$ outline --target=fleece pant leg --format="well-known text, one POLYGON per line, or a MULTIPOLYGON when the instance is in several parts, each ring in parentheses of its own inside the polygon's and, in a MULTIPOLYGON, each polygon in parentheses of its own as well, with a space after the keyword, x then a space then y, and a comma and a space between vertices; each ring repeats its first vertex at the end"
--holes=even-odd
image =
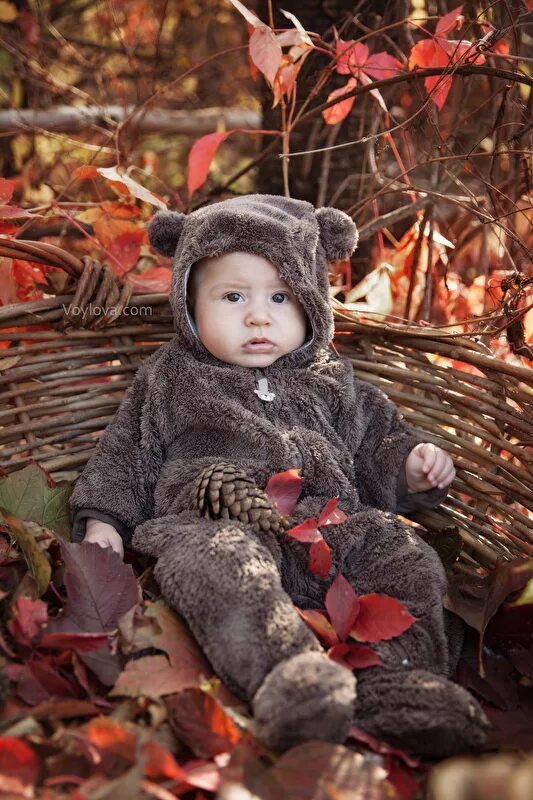
MULTIPOLYGON (((371 645, 381 656, 384 665, 357 671, 357 696, 354 708, 354 724, 393 745, 423 757, 439 758, 484 747, 489 724, 479 704, 466 690, 446 679, 455 667, 457 647, 449 642, 449 626, 441 603, 446 587, 445 571, 437 554, 413 530, 390 515, 369 513, 363 535, 359 540, 354 536, 354 545, 345 558, 342 571, 358 595, 376 592, 390 595, 400 600, 417 619, 410 629, 394 639, 371 645)), ((361 515, 355 515, 343 523, 354 531, 362 524, 361 515)))
POLYGON ((201 648, 224 683, 240 698, 250 701, 265 677, 280 661, 302 652, 321 652, 321 646, 295 610, 291 600, 282 588, 279 569, 281 554, 276 538, 238 521, 197 519, 193 522, 184 523, 175 515, 148 521, 135 532, 134 547, 141 538, 164 539, 164 549, 160 550, 154 573, 166 600, 184 617, 201 648))
POLYGON ((442 602, 447 583, 444 567, 437 553, 411 529, 390 513, 370 511, 350 516, 342 526, 354 543, 344 560, 342 572, 358 594, 377 593, 387 594, 400 600, 417 619, 410 629, 394 639, 373 645, 386 665, 425 669, 447 677, 454 667, 450 662, 450 649, 442 602))
POLYGON ((356 682, 352 673, 329 659, 318 641, 298 615, 290 598, 282 588, 280 573, 282 554, 276 537, 239 522, 197 520, 186 522, 175 515, 146 522, 136 530, 133 545, 142 551, 157 551, 158 557, 154 573, 168 602, 185 618, 201 648, 224 683, 238 696, 252 705, 256 736, 269 746, 279 750, 312 739, 343 743, 351 726, 356 682))

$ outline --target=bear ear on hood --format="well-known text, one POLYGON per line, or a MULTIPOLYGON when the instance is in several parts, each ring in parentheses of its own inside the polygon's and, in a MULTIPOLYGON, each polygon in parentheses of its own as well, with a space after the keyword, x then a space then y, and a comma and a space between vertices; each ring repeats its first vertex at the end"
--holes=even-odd
POLYGON ((184 226, 186 215, 179 212, 169 211, 158 211, 151 220, 148 226, 148 235, 151 245, 164 256, 173 257, 184 226))
POLYGON ((327 261, 343 260, 350 256, 357 245, 358 239, 358 232, 354 222, 345 212, 333 207, 323 207, 315 211, 319 227, 319 238, 325 252, 327 261))

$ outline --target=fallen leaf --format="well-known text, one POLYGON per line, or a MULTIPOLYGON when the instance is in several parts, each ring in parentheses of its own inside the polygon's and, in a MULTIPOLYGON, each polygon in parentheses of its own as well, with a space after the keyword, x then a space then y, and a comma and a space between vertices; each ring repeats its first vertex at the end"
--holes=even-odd
POLYGON ((353 626, 349 632, 350 636, 358 641, 371 643, 391 639, 401 634, 412 626, 416 619, 400 601, 395 598, 382 594, 371 593, 359 597, 359 612, 353 626))
POLYGON ((347 519, 347 515, 342 510, 337 507, 339 496, 335 496, 330 499, 321 511, 318 521, 318 526, 320 527, 335 524, 341 524, 347 519))
POLYGON ((0 737, 0 789, 2 793, 8 792, 14 795, 29 798, 34 796, 33 790, 36 782, 40 766, 40 759, 33 749, 22 740, 10 737, 0 737))
POLYGON ((30 464, 29 466, 11 473, 7 477, 0 479, 0 505, 12 514, 22 520, 30 520, 50 529, 63 538, 69 539, 71 525, 68 502, 72 489, 72 485, 57 484, 51 480, 46 472, 37 464, 30 464))
POLYGON ((335 578, 328 590, 325 599, 325 605, 332 624, 340 640, 345 642, 354 623, 358 616, 360 607, 358 598, 350 584, 340 572, 335 578))
POLYGON ((104 633, 45 633, 39 642, 39 647, 55 649, 71 649, 80 652, 91 652, 100 648, 108 642, 108 634, 104 633))
POLYGON ((310 548, 309 555, 308 568, 312 573, 324 578, 329 574, 332 563, 331 552, 329 546, 323 538, 322 538, 317 541, 312 543, 310 548))
POLYGON ((338 637, 333 627, 327 618, 325 613, 319 610, 313 609, 302 609, 295 607, 297 612, 311 629, 328 647, 338 643, 338 637))
POLYGON ((178 692, 191 687, 198 687, 201 680, 197 670, 193 668, 180 669, 171 665, 166 657, 162 655, 150 656, 128 662, 125 669, 118 677, 110 696, 150 697, 154 699, 178 692))
POLYGON ((230 752, 241 738, 241 732, 219 703, 215 699, 198 688, 188 688, 164 700, 170 724, 178 739, 189 747, 197 757, 209 759, 220 753, 230 752))
POLYGON ((0 514, 9 526, 13 536, 22 551, 30 573, 35 581, 36 589, 39 596, 43 594, 47 589, 49 585, 51 577, 51 566, 46 556, 39 547, 32 532, 24 523, 24 522, 8 512, 5 508, 0 508, 0 514))
POLYGON ((354 645, 346 643, 339 643, 330 648, 327 652, 328 656, 337 663, 341 664, 349 669, 361 669, 369 667, 382 665, 382 659, 375 651, 370 648, 363 645, 354 645))
MULTIPOLYGON (((117 628, 118 621, 138 600, 138 586, 131 566, 125 564, 119 555, 110 548, 103 548, 94 543, 69 544, 61 542, 61 553, 65 566, 65 584, 67 592, 67 602, 58 615, 50 621, 47 633, 107 633, 117 628)), ((79 656, 83 662, 105 685, 113 686, 120 672, 120 663, 117 655, 112 654, 106 644, 101 649, 90 652, 80 652, 79 656)))
POLYGON ((270 477, 264 490, 271 501, 275 503, 280 513, 287 516, 293 512, 302 490, 302 485, 305 479, 299 474, 301 469, 291 469, 277 473, 270 477))
POLYGON ((16 599, 13 605, 16 613, 14 618, 7 622, 7 626, 9 631, 17 643, 25 646, 30 647, 34 644, 34 640, 41 634, 48 621, 48 608, 46 604, 40 600, 34 600, 21 596, 16 599))
POLYGON ((318 741, 310 741, 292 748, 280 756, 274 765, 264 776, 263 780, 259 779, 255 788, 255 793, 266 800, 310 800, 310 798, 346 798, 376 800, 385 796, 387 771, 378 763, 372 754, 355 753, 342 746, 318 741), (319 795, 316 787, 323 787, 319 795), (327 787, 331 787, 330 793, 327 787))
POLYGON ((317 522, 315 519, 310 518, 285 532, 286 533, 301 542, 317 542, 323 539, 322 535, 318 529, 317 522))

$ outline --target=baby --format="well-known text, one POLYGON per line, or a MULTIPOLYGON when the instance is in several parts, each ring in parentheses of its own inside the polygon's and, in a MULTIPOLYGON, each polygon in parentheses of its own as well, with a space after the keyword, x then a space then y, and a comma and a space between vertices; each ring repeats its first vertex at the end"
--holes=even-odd
POLYGON ((270 747, 282 749, 310 739, 343 742, 352 724, 420 756, 441 757, 483 745, 488 724, 480 706, 465 690, 448 680, 458 659, 457 635, 449 636, 454 619, 441 607, 447 579, 437 553, 393 513, 438 505, 456 475, 451 458, 432 443, 424 442, 379 389, 354 377, 350 360, 337 357, 329 348, 334 330, 329 294, 328 261, 347 258, 357 245, 357 231, 350 217, 335 208, 314 209, 309 203, 270 195, 250 195, 220 202, 189 214, 157 212, 148 230, 153 247, 174 260, 170 298, 177 335, 144 362, 72 493, 73 541, 89 540, 123 553, 123 542, 157 558, 155 575, 168 602, 184 617, 215 671, 236 695, 252 706, 257 736, 270 747), (303 491, 290 520, 295 525, 317 514, 333 495, 347 516, 346 522, 321 529, 332 553, 332 567, 325 579, 308 571, 308 546, 283 533, 276 534, 241 519, 204 519, 194 507, 193 494, 199 474, 217 461, 234 464, 263 488, 272 474, 296 467, 304 479, 303 491), (358 594, 376 592, 396 596, 418 620, 400 637, 373 645, 384 665, 352 672, 330 660, 294 608, 323 608, 326 590, 340 571, 358 594))

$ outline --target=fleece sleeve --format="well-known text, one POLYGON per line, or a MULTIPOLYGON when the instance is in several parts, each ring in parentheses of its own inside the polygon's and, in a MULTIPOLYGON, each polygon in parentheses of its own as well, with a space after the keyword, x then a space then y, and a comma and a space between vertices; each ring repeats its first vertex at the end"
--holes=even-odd
POLYGON ((408 494, 405 473, 405 460, 415 445, 424 440, 423 434, 404 419, 399 410, 386 396, 383 391, 371 384, 354 377, 348 361, 345 365, 345 382, 338 422, 339 431, 352 455, 356 486, 362 503, 377 508, 398 513, 406 513, 421 508, 435 507, 446 495, 446 490, 434 489, 424 492, 408 494))
POLYGON ((153 515, 153 491, 163 463, 163 446, 154 419, 147 406, 148 384, 148 367, 142 364, 123 399, 115 416, 107 426, 94 453, 76 483, 70 499, 73 541, 78 542, 84 538, 87 518, 92 517, 113 524, 125 541, 129 540, 135 527, 153 515))

